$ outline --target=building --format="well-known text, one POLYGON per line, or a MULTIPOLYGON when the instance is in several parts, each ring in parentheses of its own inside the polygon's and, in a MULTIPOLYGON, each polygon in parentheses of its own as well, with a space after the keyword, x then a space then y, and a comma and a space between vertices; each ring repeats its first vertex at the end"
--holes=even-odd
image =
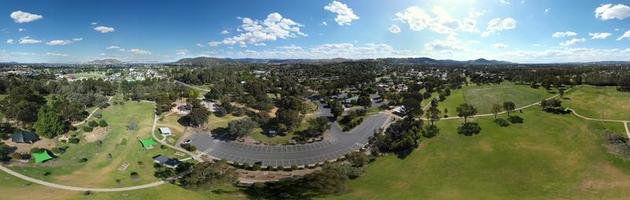
POLYGON ((176 168, 182 163, 180 160, 173 158, 166 157, 166 156, 159 155, 154 157, 153 158, 154 162, 163 166, 170 168, 176 168))
POLYGON ((13 133, 11 136, 12 141, 16 143, 27 143, 32 144, 39 140, 39 139, 38 135, 32 132, 20 131, 19 132, 13 133))
POLYGON ((172 134, 171 129, 167 127, 163 127, 159 128, 160 133, 164 136, 171 136, 172 134))

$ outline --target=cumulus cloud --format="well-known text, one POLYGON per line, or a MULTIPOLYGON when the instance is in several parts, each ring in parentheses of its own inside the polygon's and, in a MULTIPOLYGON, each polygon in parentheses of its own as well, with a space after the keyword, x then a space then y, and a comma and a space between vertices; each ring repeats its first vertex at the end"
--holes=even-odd
POLYGON ((26 30, 23 28, 18 28, 18 32, 22 32, 26 30))
POLYGON ((429 42, 424 45, 425 49, 429 51, 463 51, 464 49, 463 42, 456 38, 452 36, 448 36, 445 40, 434 40, 429 42))
POLYGON ((114 32, 115 30, 116 29, 112 27, 102 26, 98 26, 94 28, 94 30, 101 33, 105 33, 114 32))
POLYGON ((137 55, 150 55, 153 53, 150 51, 141 49, 133 48, 135 49, 130 49, 129 52, 130 52, 137 55))
POLYGON ((546 8, 544 11, 544 13, 549 13, 551 10, 551 8, 546 8))
POLYGON ((47 52, 46 55, 53 56, 66 57, 69 55, 67 54, 61 53, 47 52))
POLYGON ((630 38, 630 30, 629 30, 625 32, 622 36, 617 39, 617 40, 621 40, 626 38, 630 38))
POLYGON ((516 28, 517 24, 516 20, 510 17, 509 17, 501 19, 502 18, 494 18, 489 21, 485 31, 483 32, 481 36, 484 37, 490 36, 494 33, 512 29, 516 28))
POLYGON ((81 41, 84 39, 82 38, 73 38, 72 41, 79 42, 77 41, 81 41))
POLYGON ((499 0, 499 3, 507 5, 511 4, 510 3, 510 1, 508 0, 499 0))
POLYGON ((352 21, 357 20, 360 18, 355 14, 351 8, 350 8, 345 4, 338 1, 333 1, 324 7, 324 9, 333 13, 336 14, 335 20, 340 26, 351 25, 352 21))
POLYGON ((478 32, 476 25, 476 18, 482 15, 481 13, 475 12, 471 12, 467 18, 460 20, 454 18, 445 10, 437 6, 432 9, 430 13, 419 7, 415 6, 411 6, 402 11, 395 14, 395 19, 407 24, 412 31, 421 31, 425 29, 428 29, 435 32, 443 34, 453 34, 457 31, 472 32, 478 32))
POLYGON ((181 56, 185 56, 189 54, 190 53, 189 50, 185 49, 178 49, 174 52, 176 52, 176 55, 181 56))
POLYGON ((556 32, 552 34, 552 37, 556 38, 569 37, 577 36, 577 33, 570 31, 566 31, 564 32, 556 32))
POLYGON ((506 45, 502 43, 496 43, 491 46, 497 49, 502 49, 507 48, 507 45, 506 45))
POLYGON ((199 47, 204 47, 206 46, 200 43, 197 43, 196 46, 199 47))
POLYGON ((225 35, 231 33, 227 30, 224 30, 220 32, 221 34, 225 35))
POLYGON ((357 59, 372 58, 395 57, 405 56, 406 57, 414 55, 408 52, 395 50, 394 48, 389 45, 381 43, 368 43, 359 45, 350 43, 330 43, 318 45, 310 48, 305 48, 293 45, 277 47, 276 48, 257 51, 255 50, 247 50, 235 52, 226 52, 225 55, 219 55, 214 51, 213 56, 239 57, 256 58, 313 58, 317 59, 338 58, 346 58, 357 59))
POLYGON ((120 49, 121 47, 113 45, 114 46, 110 46, 105 49, 111 50, 109 49, 120 49))
POLYGON ((28 12, 24 12, 19 10, 11 13, 10 16, 12 18, 15 23, 26 23, 38 20, 43 18, 43 16, 35 14, 30 13, 28 12))
POLYGON ((591 39, 595 40, 598 39, 605 39, 613 34, 605 32, 598 32, 596 33, 589 33, 589 36, 591 36, 591 39))
POLYGON ((52 40, 45 43, 50 46, 60 46, 67 45, 72 43, 72 41, 68 40, 52 40))
POLYGON ((601 20, 605 20, 616 19, 622 20, 626 18, 630 17, 630 7, 626 5, 622 4, 612 5, 614 4, 604 4, 595 9, 595 17, 601 20))
POLYGON ((389 28, 389 31, 392 33, 396 34, 401 32, 401 30, 399 26, 394 24, 395 25, 391 25, 389 28))
POLYGON ((559 44, 562 46, 570 46, 574 45, 578 43, 584 42, 587 40, 584 38, 572 38, 574 39, 567 40, 559 44))
POLYGON ((12 39, 7 39, 6 42, 8 44, 14 44, 15 41, 12 39))
POLYGON ((30 37, 31 36, 26 36, 19 39, 19 44, 35 44, 40 43, 43 41, 35 39, 30 37))
POLYGON ((283 39, 294 38, 300 36, 307 36, 306 34, 300 31, 301 24, 295 22, 288 18, 284 18, 280 13, 272 13, 268 15, 266 19, 262 21, 245 18, 242 19, 242 24, 239 28, 241 34, 231 37, 225 38, 221 41, 212 41, 207 44, 210 46, 217 46, 221 44, 228 45, 235 45, 246 46, 250 44, 257 45, 264 45, 264 42, 271 41, 275 41, 279 39, 283 39))

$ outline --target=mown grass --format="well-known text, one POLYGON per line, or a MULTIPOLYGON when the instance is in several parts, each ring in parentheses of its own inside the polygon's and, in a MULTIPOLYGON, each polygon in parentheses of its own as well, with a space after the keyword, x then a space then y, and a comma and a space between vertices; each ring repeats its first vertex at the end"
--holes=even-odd
POLYGON ((576 88, 568 92, 563 100, 565 105, 566 106, 570 107, 579 113, 588 117, 609 119, 630 120, 630 92, 618 92, 615 87, 604 87, 588 86, 584 85, 576 88))
POLYGON ((491 84, 478 86, 474 85, 465 86, 461 89, 453 90, 450 96, 447 97, 445 101, 439 103, 439 109, 443 112, 445 108, 448 109, 448 116, 457 116, 456 109, 460 104, 466 103, 471 104, 477 109, 479 114, 484 114, 491 113, 493 104, 503 105, 503 102, 507 101, 511 101, 515 103, 517 108, 534 103, 538 102, 552 95, 542 88, 538 89, 534 89, 526 85, 518 85, 508 82, 504 82, 500 84, 491 84))
POLYGON ((610 155, 605 148, 602 135, 607 130, 622 133, 623 128, 621 123, 588 122, 571 115, 555 115, 542 112, 537 106, 524 110, 525 123, 502 128, 492 122, 492 117, 474 119, 482 126, 482 132, 475 136, 464 136, 456 133, 456 127, 462 122, 455 120, 438 122, 442 133, 433 139, 425 139, 420 148, 402 161, 394 156, 386 156, 369 165, 364 176, 351 182, 349 193, 339 196, 331 196, 332 199, 577 199, 626 198, 630 193, 627 189, 630 185, 630 162, 621 160, 610 155))

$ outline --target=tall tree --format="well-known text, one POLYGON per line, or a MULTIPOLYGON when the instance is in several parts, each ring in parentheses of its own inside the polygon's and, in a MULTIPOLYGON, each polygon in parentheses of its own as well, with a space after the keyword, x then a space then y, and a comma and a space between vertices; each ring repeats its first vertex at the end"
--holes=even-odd
POLYGON ((472 105, 464 103, 457 107, 456 110, 458 114, 459 117, 463 117, 464 119, 464 123, 465 123, 469 122, 467 120, 468 118, 477 114, 477 110, 472 105))
POLYGON ((431 100, 430 105, 427 111, 427 112, 431 125, 435 125, 433 124, 440 119, 440 116, 441 112, 438 108, 438 103, 436 99, 432 99, 434 100, 431 100))
POLYGON ((45 105, 39 111, 37 116, 37 120, 34 125, 36 132, 40 135, 49 138, 53 138, 59 135, 64 133, 66 129, 65 123, 58 114, 56 110, 49 106, 45 105))
POLYGON ((507 101, 503 103, 503 107, 506 112, 507 112, 508 116, 510 116, 511 112, 515 110, 515 103, 510 101, 507 101))
POLYGON ((342 115, 344 110, 343 106, 340 101, 336 100, 333 100, 330 104, 331 109, 331 113, 335 119, 342 115))
POLYGON ((499 113, 501 112, 503 108, 502 106, 497 104, 493 104, 492 108, 492 112, 494 115, 494 119, 497 119, 498 112, 499 113))
POLYGON ((360 95, 357 101, 357 104, 366 108, 370 107, 372 103, 371 98, 370 99, 369 95, 361 94, 363 95, 360 95))

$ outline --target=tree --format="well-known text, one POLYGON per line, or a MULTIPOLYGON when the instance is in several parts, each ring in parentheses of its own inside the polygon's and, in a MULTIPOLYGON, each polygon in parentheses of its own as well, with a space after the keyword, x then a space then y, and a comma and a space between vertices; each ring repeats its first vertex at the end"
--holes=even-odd
POLYGON ((310 127, 308 128, 319 132, 323 132, 329 128, 330 128, 329 120, 325 117, 320 117, 309 120, 310 127))
POLYGON ((179 119, 179 122, 184 125, 187 126, 199 127, 200 126, 206 124, 210 113, 205 107, 201 105, 200 101, 197 99, 189 99, 189 103, 193 106, 189 114, 179 119))
POLYGON ((46 103, 46 101, 41 95, 37 94, 31 89, 25 86, 22 86, 11 89, 8 95, 4 99, 0 101, 0 111, 9 119, 14 119, 18 121, 30 124, 37 121, 37 117, 40 107, 46 103))
POLYGON ((515 110, 515 105, 514 103, 510 101, 507 101, 503 103, 503 107, 506 112, 507 112, 508 116, 510 116, 511 112, 515 110))
POLYGON ((439 128, 437 126, 433 125, 428 125, 430 126, 426 126, 424 131, 423 132, 423 136, 427 138, 431 138, 437 136, 439 133, 439 128))
POLYGON ((411 118, 415 118, 419 116, 422 116, 423 112, 421 104, 422 97, 413 96, 412 97, 408 97, 403 100, 403 104, 406 116, 411 118))
POLYGON ((41 107, 37 115, 38 120, 35 122, 34 127, 38 134, 48 138, 53 138, 65 132, 66 128, 65 124, 59 116, 58 116, 56 111, 50 107, 46 105, 46 106, 41 107))
POLYGON ((13 148, 4 144, 5 143, 0 142, 0 161, 9 161, 11 158, 10 154, 14 152, 16 148, 13 148))
POLYGON ((429 107, 427 111, 431 125, 434 125, 435 122, 439 120, 440 120, 441 116, 440 117, 441 112, 438 108, 438 103, 434 98, 431 102, 429 107))
POLYGON ((298 124, 302 121, 302 117, 299 111, 294 110, 290 109, 282 108, 278 110, 276 119, 279 124, 283 124, 288 130, 292 130, 297 127, 298 124))
POLYGON ((369 160, 368 156, 365 153, 361 152, 354 152, 350 154, 349 154, 347 158, 353 167, 360 167, 364 166, 368 164, 369 160))
POLYGON ((498 112, 499 113, 501 112, 503 107, 502 106, 497 104, 493 104, 492 108, 492 112, 494 115, 494 119, 497 119, 498 112))
POLYGON ((458 133, 463 135, 470 136, 480 133, 481 130, 480 126, 476 123, 473 122, 469 123, 465 123, 458 127, 458 133))
POLYGON ((542 107, 544 111, 552 113, 561 113, 565 112, 565 110, 562 106, 562 102, 560 100, 556 99, 548 99, 550 100, 545 100, 541 101, 541 107, 542 107))
POLYGON ((228 123, 228 134, 233 138, 239 138, 244 136, 250 133, 252 129, 256 128, 258 125, 257 123, 248 118, 244 118, 246 119, 243 119, 232 121, 228 123))
POLYGON ((343 106, 340 101, 336 100, 335 100, 330 103, 331 111, 331 113, 335 119, 342 115, 344 110, 343 106))
POLYGON ((233 183, 237 180, 236 177, 236 172, 233 167, 229 165, 224 161, 219 161, 214 163, 206 162, 201 162, 197 164, 192 168, 191 172, 185 175, 179 179, 180 184, 184 187, 189 188, 197 188, 205 186, 210 186, 214 184, 221 183, 233 183))
POLYGON ((357 101, 357 104, 366 108, 370 107, 372 103, 370 96, 365 94, 361 94, 363 95, 360 95, 357 101))
POLYGON ((464 123, 465 123, 469 122, 467 120, 468 118, 477 114, 477 110, 473 106, 466 103, 464 103, 457 107, 456 110, 458 114, 459 117, 463 117, 464 119, 464 123))

